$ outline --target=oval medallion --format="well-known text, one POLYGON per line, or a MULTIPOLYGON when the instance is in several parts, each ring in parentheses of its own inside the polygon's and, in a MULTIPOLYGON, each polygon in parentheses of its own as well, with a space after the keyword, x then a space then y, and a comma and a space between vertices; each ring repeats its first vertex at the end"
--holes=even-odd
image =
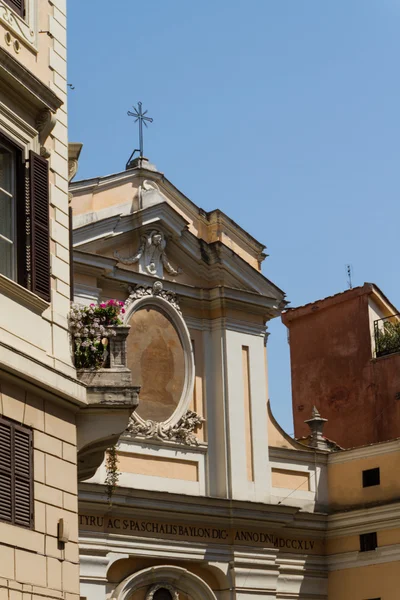
POLYGON ((172 416, 180 402, 185 382, 185 354, 177 330, 168 316, 161 310, 156 307, 147 305, 135 311, 129 321, 131 328, 127 341, 127 366, 131 369, 133 385, 140 385, 139 404, 136 412, 144 420, 151 420, 159 422, 164 422, 172 416))

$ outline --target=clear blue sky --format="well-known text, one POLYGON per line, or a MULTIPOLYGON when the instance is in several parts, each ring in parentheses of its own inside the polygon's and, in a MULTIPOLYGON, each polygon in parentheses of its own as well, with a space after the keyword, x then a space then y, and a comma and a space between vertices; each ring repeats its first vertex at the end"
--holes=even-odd
MULTIPOLYGON (((206 210, 220 208, 267 246, 268 255, 262 272, 285 291, 293 307, 346 289, 345 264, 352 263, 354 286, 369 280, 378 284, 395 305, 400 303, 399 263, 400 91, 399 67, 400 49, 400 0, 149 0, 142 2, 131 0, 69 0, 69 82, 76 87, 69 95, 70 140, 84 143, 78 179, 121 171, 137 143, 137 130, 125 112, 140 99, 155 121, 146 132, 145 153, 181 191, 206 210)), ((273 411, 286 430, 292 434, 289 353, 284 326, 277 319, 270 325, 269 358, 270 394, 273 411)))

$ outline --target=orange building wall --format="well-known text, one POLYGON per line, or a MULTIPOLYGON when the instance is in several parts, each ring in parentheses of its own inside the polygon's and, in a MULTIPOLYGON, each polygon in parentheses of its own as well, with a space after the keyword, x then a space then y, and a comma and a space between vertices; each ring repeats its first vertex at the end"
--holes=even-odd
POLYGON ((284 313, 282 320, 289 327, 290 343, 294 429, 297 438, 310 434, 304 420, 310 418, 312 408, 315 404, 324 418, 329 419, 323 433, 344 448, 354 447, 395 438, 400 436, 400 401, 395 401, 396 393, 400 391, 400 354, 374 360, 372 355, 368 305, 370 289, 366 286, 351 290, 342 295, 317 302, 310 306, 284 313))

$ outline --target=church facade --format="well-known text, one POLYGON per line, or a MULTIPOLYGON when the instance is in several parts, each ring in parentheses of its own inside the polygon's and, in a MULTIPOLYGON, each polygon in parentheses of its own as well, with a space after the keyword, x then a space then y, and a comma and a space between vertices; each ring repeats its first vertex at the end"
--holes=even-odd
POLYGON ((261 273, 264 247, 219 210, 206 213, 189 200, 145 159, 139 158, 125 172, 71 184, 74 217, 74 276, 75 302, 90 305, 115 299, 124 303, 124 325, 130 328, 126 344, 126 360, 134 385, 140 386, 139 405, 117 446, 120 476, 110 503, 105 494, 106 465, 80 487, 80 537, 81 595, 89 600, 101 598, 176 598, 196 600, 202 598, 327 598, 328 573, 325 556, 328 448, 308 448, 285 436, 273 419, 268 406, 266 323, 285 307, 285 294, 261 273))

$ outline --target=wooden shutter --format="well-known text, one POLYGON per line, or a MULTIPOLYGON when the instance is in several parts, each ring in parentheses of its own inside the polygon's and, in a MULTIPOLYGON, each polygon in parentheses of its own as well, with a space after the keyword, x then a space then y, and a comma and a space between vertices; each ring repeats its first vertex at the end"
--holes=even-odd
POLYGON ((32 457, 32 442, 30 429, 14 426, 14 467, 15 471, 14 476, 14 520, 15 524, 27 527, 30 527, 32 522, 32 488, 31 481, 32 467, 31 463, 32 457))
POLYGON ((30 150, 29 162, 30 168, 30 191, 31 213, 31 258, 32 280, 32 291, 47 301, 50 302, 50 243, 49 220, 49 168, 47 160, 30 150))
POLYGON ((4 0, 6 4, 7 4, 19 15, 23 17, 25 16, 25 0, 4 0))
POLYGON ((32 443, 32 433, 30 429, 17 425, 12 422, 0 418, 0 520, 25 527, 32 527, 33 521, 32 456, 33 452, 32 443))
POLYGON ((72 207, 69 207, 69 249, 70 271, 70 300, 73 301, 74 299, 74 275, 73 252, 73 211, 72 207))
POLYGON ((10 424, 0 419, 0 519, 4 521, 12 522, 13 513, 12 515, 13 504, 12 499, 13 494, 12 467, 12 428, 10 424))

